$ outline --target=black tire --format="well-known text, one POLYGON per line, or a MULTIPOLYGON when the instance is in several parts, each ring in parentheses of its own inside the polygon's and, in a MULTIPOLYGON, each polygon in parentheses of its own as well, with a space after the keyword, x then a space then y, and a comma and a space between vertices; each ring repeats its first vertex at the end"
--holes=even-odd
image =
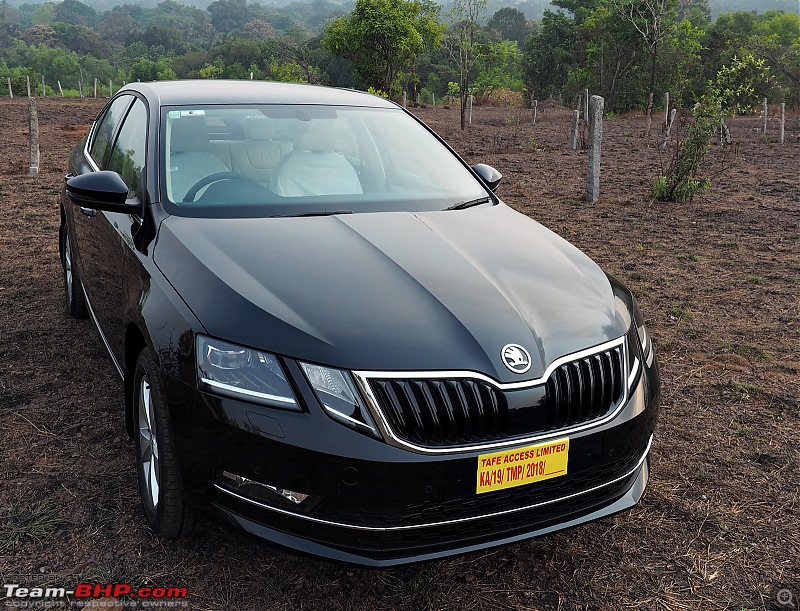
POLYGON ((73 261, 71 245, 67 228, 65 223, 60 226, 59 239, 60 251, 63 273, 63 279, 65 295, 65 308, 68 314, 74 318, 80 319, 84 319, 88 317, 88 313, 82 288, 82 282, 73 261))
POLYGON ((171 438, 168 412, 160 375, 150 349, 145 348, 139 356, 135 371, 133 391, 134 422, 137 475, 142 506, 149 525, 156 534, 162 537, 174 539, 191 534, 195 527, 195 519, 188 507, 171 438))

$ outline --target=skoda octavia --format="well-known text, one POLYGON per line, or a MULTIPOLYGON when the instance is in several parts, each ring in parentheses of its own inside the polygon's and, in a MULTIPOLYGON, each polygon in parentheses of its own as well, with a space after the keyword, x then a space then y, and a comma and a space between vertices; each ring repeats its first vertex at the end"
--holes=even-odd
POLYGON ((469 166, 420 121, 392 102, 360 92, 290 84, 203 81, 130 84, 113 96, 71 155, 61 200, 60 248, 68 313, 92 319, 124 384, 124 421, 134 439, 141 501, 148 524, 158 535, 175 538, 190 533, 200 512, 210 513, 257 536, 299 551, 361 564, 386 565, 417 561, 520 540, 601 518, 632 507, 642 496, 649 477, 649 456, 658 409, 659 375, 651 341, 630 291, 566 241, 501 202, 494 193, 501 173, 487 165, 469 166))

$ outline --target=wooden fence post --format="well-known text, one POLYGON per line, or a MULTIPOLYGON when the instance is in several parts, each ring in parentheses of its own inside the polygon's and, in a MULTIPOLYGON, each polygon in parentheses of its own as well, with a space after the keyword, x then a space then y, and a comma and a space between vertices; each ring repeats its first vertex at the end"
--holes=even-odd
POLYGON ((78 84, 79 86, 79 95, 82 100, 83 98, 82 81, 82 79, 80 79, 78 84))
POLYGON ((664 96, 664 107, 665 111, 664 120, 665 129, 670 122, 670 95, 667 91, 664 96))
POLYGON ((580 111, 576 109, 572 111, 572 117, 570 137, 569 146, 570 150, 577 150, 577 140, 578 130, 580 111))
POLYGON ((432 107, 434 107, 436 106, 435 99, 435 93, 432 92, 431 94, 432 96, 432 107))
POLYGON ((64 97, 64 94, 60 80, 57 80, 57 83, 58 87, 61 97, 64 97))
POLYGON ((762 133, 766 133, 767 129, 768 107, 768 102, 767 97, 763 97, 762 126, 762 133))
POLYGON ((42 77, 42 97, 46 97, 45 78, 43 74, 42 77))
POLYGON ((535 125, 536 123, 537 114, 538 108, 538 100, 534 100, 532 106, 532 124, 535 125))
POLYGON ((94 98, 97 98, 97 88, 98 84, 97 79, 96 77, 94 80, 94 98))
POLYGON ((785 102, 780 103, 780 112, 779 135, 779 143, 782 144, 784 143, 785 125, 785 102))
POLYGON ((7 77, 7 81, 9 93, 9 97, 12 99, 13 99, 13 91, 10 77, 7 77))
POLYGON ((110 78, 109 83, 109 97, 110 99, 113 95, 113 82, 110 78))
POLYGON ((591 97, 590 105, 591 109, 589 120, 589 140, 588 161, 587 184, 587 200, 593 202, 598 200, 600 191, 601 150, 604 98, 595 95, 591 97))
POLYGON ((34 99, 31 97, 28 98, 29 124, 29 139, 30 151, 29 174, 34 175, 39 173, 40 152, 39 149, 39 130, 38 117, 34 99))

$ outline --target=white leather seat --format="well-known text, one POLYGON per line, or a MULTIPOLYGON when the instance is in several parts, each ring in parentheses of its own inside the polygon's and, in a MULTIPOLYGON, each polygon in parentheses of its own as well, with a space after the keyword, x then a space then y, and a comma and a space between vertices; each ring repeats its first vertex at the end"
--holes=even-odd
POLYGON ((167 170, 171 197, 174 202, 182 202, 189 189, 200 180, 215 173, 231 171, 220 159, 211 152, 211 146, 207 125, 203 116, 193 116, 176 118, 171 125, 169 166, 167 170))
POLYGON ((233 171, 241 173, 264 185, 268 185, 285 151, 287 152, 291 144, 274 141, 275 133, 272 121, 264 117, 246 117, 243 121, 243 126, 245 137, 245 141, 230 141, 229 145, 232 167, 233 171))
POLYGON ((293 151, 284 158, 276 169, 271 181, 270 187, 276 194, 287 197, 356 194, 362 194, 362 187, 356 171, 343 155, 337 152, 336 137, 333 121, 316 120, 309 131, 295 136, 293 151))

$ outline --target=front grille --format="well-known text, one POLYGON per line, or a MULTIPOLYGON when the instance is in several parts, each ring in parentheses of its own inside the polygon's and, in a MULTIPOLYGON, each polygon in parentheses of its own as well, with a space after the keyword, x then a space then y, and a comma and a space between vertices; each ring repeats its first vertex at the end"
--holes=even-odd
POLYGON ((389 427, 399 439, 418 445, 436 448, 507 440, 539 433, 553 432, 602 418, 615 408, 624 397, 624 347, 620 345, 562 364, 554 370, 543 385, 526 389, 503 391, 482 379, 461 378, 369 379, 370 387, 389 427))
POLYGON ((616 405, 623 395, 624 364, 623 347, 619 347, 561 365, 550 375, 546 384, 546 391, 548 410, 547 431, 554 430, 600 418, 616 405))
POLYGON ((487 383, 479 380, 465 379, 410 379, 406 380, 371 380, 372 389, 393 430, 399 436, 406 440, 427 445, 449 445, 477 440, 489 440, 502 438, 508 421, 508 404, 503 393, 487 383))

